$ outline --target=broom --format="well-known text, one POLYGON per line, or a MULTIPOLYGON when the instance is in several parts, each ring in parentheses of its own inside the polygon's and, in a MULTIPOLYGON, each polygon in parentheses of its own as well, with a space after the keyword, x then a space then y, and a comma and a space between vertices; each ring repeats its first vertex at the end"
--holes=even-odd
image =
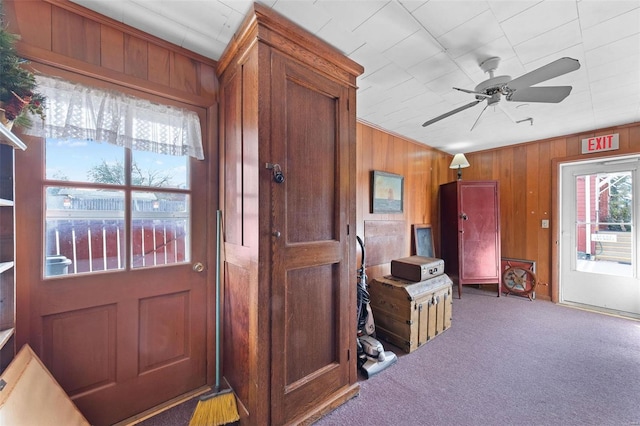
POLYGON ((189 426, 215 426, 222 425, 238 421, 239 417, 235 395, 231 389, 220 390, 220 310, 220 271, 222 219, 222 212, 217 209, 216 216, 216 225, 217 229, 216 244, 216 282, 215 335, 215 385, 211 392, 200 396, 198 403, 190 421, 189 426))

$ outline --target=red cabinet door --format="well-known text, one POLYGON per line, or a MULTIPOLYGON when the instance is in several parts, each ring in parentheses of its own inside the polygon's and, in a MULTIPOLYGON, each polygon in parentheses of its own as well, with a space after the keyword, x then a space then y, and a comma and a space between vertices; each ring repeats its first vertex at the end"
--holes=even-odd
POLYGON ((500 251, 500 243, 498 199, 497 182, 466 182, 460 184, 458 193, 460 213, 458 217, 460 233, 459 243, 460 269, 460 277, 462 284, 471 283, 494 283, 499 279, 500 251))
POLYGON ((445 262, 445 271, 458 285, 459 295, 463 284, 498 284, 499 290, 501 248, 500 241, 499 188, 497 181, 456 181, 441 185, 440 192, 441 257, 445 262))

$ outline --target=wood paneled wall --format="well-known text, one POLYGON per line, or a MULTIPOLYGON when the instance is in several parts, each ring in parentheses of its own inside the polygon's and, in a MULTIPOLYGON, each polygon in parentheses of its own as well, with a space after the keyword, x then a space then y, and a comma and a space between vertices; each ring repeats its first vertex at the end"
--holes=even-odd
POLYGON ((463 180, 482 180, 487 179, 498 180, 500 184, 502 257, 518 258, 536 261, 537 276, 540 284, 536 290, 537 297, 544 299, 551 299, 556 285, 554 275, 557 271, 552 262, 556 241, 554 234, 554 228, 557 224, 556 200, 552 199, 556 193, 557 183, 554 169, 562 162, 586 160, 601 157, 640 153, 640 124, 636 123, 628 125, 511 146, 498 149, 465 154, 472 166, 463 170, 463 180), (605 134, 619 133, 620 150, 586 155, 581 155, 581 139, 605 134), (544 219, 549 219, 551 224, 548 229, 543 229, 540 222, 544 219))
POLYGON ((10 32, 21 35, 17 46, 20 55, 32 61, 34 70, 40 70, 39 64, 51 66, 57 70, 74 72, 106 82, 201 107, 208 107, 215 103, 217 94, 216 62, 161 40, 65 0, 3 0, 6 24, 10 32))
MULTIPOLYGON (((365 239, 366 245, 365 223, 375 221, 385 222, 389 224, 393 221, 404 222, 404 236, 397 239, 397 243, 403 247, 394 247, 388 251, 396 256, 410 256, 411 252, 412 224, 432 224, 434 228, 434 239, 437 239, 437 197, 439 185, 454 179, 454 174, 448 167, 452 156, 414 141, 395 135, 362 122, 358 122, 356 132, 357 148, 357 183, 356 187, 357 235, 365 239), (404 199, 403 214, 387 214, 371 213, 371 170, 383 171, 404 176, 404 199)), ((367 272, 370 279, 385 275, 390 273, 390 259, 383 259, 367 250, 367 272), (370 263, 368 259, 378 259, 375 265, 370 263)))

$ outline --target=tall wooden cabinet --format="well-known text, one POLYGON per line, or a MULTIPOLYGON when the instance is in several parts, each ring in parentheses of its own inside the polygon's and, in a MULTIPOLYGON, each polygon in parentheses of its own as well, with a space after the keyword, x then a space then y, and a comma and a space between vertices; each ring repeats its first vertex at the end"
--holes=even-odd
POLYGON ((355 146, 356 78, 364 69, 328 45, 260 4, 255 4, 236 36, 219 61, 220 109, 221 206, 224 225, 224 251, 223 374, 237 395, 243 424, 268 425, 310 423, 358 393, 356 365, 355 282, 355 146))
POLYGON ((27 149, 23 143, 0 123, 0 372, 6 368, 15 355, 15 238, 14 199, 14 149, 27 149))
POLYGON ((500 269, 501 249, 499 199, 499 186, 497 181, 458 181, 440 185, 439 202, 439 218, 441 237, 441 250, 440 257, 445 261, 445 271, 458 285, 458 293, 461 298, 463 284, 497 284, 498 297, 500 294, 500 269))

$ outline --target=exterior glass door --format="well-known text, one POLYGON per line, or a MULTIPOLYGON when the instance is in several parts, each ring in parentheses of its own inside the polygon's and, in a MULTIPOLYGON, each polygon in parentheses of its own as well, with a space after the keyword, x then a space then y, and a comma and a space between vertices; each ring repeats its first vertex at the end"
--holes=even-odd
POLYGON ((639 202, 637 179, 638 157, 627 157, 622 159, 564 165, 561 170, 561 191, 560 302, 581 305, 599 310, 631 316, 640 316, 640 284, 638 278, 638 230, 636 225, 639 202))

